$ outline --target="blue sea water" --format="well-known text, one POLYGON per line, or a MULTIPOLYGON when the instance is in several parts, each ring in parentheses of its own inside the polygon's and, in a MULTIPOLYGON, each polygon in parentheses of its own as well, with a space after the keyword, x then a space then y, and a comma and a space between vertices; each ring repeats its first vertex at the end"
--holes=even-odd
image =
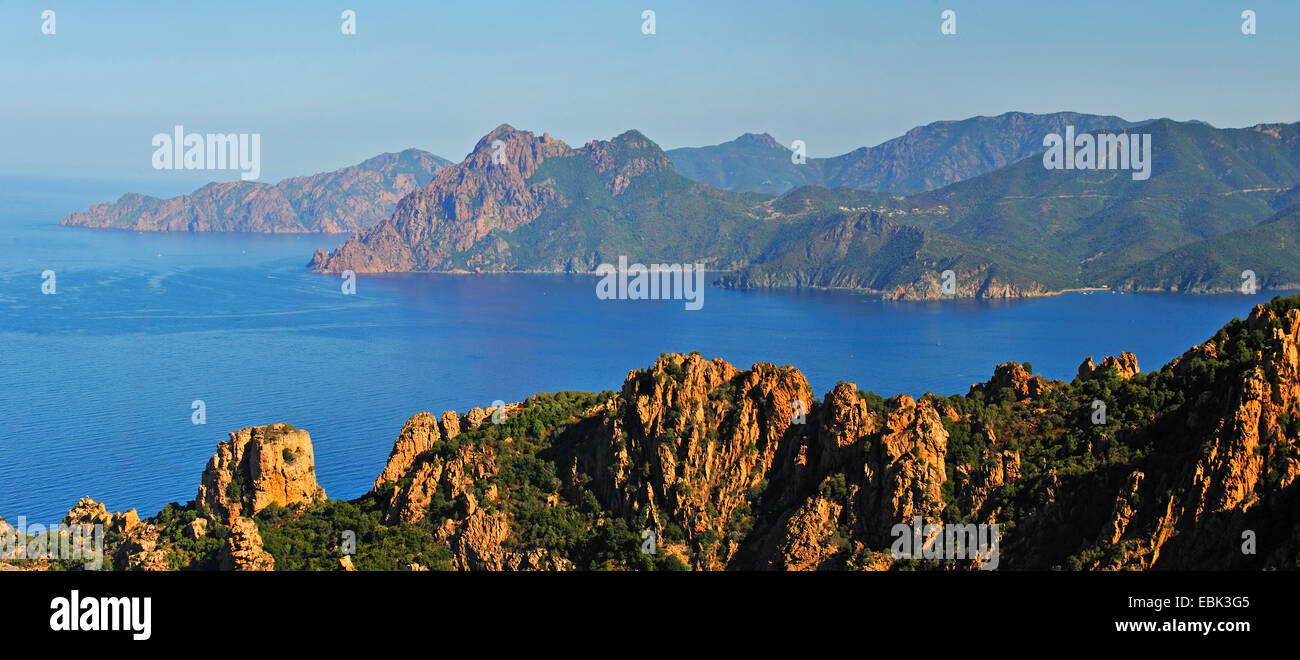
POLYGON ((53 524, 84 494, 103 500, 113 512, 133 508, 149 516, 168 502, 193 499, 201 471, 219 441, 240 427, 285 421, 312 433, 319 480, 333 498, 354 498, 368 490, 404 421, 418 411, 464 410, 543 391, 617 389, 630 370, 647 366, 663 351, 697 351, 744 366, 763 361, 800 367, 819 396, 843 379, 881 394, 963 393, 1003 361, 1029 361, 1038 373, 1069 381, 1084 357, 1133 351, 1145 370, 1158 367, 1269 296, 1213 296, 1078 294, 1015 302, 886 303, 843 292, 750 292, 707 288, 701 311, 687 311, 681 301, 601 301, 590 276, 486 275, 359 276, 356 295, 343 295, 338 277, 308 273, 304 266, 316 248, 332 249, 341 237, 139 233, 56 227, 63 216, 132 189, 119 182, 85 182, 0 178, 0 517, 53 524), (43 295, 42 271, 54 270, 57 293, 43 295), (206 425, 193 425, 191 403, 205 402, 206 425))

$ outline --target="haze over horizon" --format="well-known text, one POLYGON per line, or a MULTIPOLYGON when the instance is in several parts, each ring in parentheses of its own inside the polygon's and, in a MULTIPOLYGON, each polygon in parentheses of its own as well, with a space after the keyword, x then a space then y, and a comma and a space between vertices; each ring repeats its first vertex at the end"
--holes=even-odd
POLYGON ((158 189, 186 188, 197 182, 238 179, 238 172, 152 170, 150 136, 179 125, 196 132, 253 132, 262 134, 262 183, 347 166, 384 152, 416 147, 458 162, 491 128, 503 123, 579 145, 636 128, 666 149, 722 143, 747 132, 769 133, 784 144, 804 139, 811 157, 833 156, 894 138, 918 125, 1010 111, 1112 114, 1132 120, 1166 117, 1230 127, 1300 120, 1300 37, 1282 28, 1300 19, 1300 5, 1252 1, 1259 33, 1241 34, 1241 8, 1200 1, 1173 9, 1103 1, 1086 9, 1019 2, 850 3, 715 3, 705 7, 666 2, 594 2, 558 9, 512 1, 447 7, 405 2, 355 3, 333 7, 265 7, 246 1, 230 7, 105 7, 84 1, 58 4, 56 35, 41 34, 42 3, 21 2, 0 8, 0 80, 10 99, 0 108, 1 174, 156 180, 158 189), (940 11, 957 11, 957 35, 940 35, 940 11), (340 34, 340 11, 357 11, 357 35, 340 34), (641 34, 643 9, 656 11, 656 34, 641 34))

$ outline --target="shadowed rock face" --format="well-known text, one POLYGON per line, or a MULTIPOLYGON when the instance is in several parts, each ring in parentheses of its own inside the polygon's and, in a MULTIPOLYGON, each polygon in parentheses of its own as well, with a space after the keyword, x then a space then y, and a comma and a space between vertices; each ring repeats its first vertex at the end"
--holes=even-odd
POLYGON ((246 181, 210 183, 188 195, 165 199, 132 193, 125 194, 117 202, 100 204, 68 216, 58 224, 68 226, 122 229, 141 231, 195 231, 285 233, 344 233, 365 229, 390 216, 402 197, 428 183, 435 171, 451 163, 428 152, 411 149, 398 153, 383 154, 354 166, 331 172, 282 180, 276 185, 246 181))
POLYGON ((203 474, 195 501, 221 519, 233 519, 241 515, 254 515, 272 504, 285 507, 301 503, 310 503, 326 499, 325 491, 316 482, 313 450, 308 432, 283 424, 244 428, 230 434, 229 440, 218 444, 218 451, 210 460, 203 474))
POLYGON ((751 491, 764 481, 777 458, 782 439, 798 430, 792 429, 796 410, 810 411, 813 394, 803 375, 793 368, 761 364, 745 372, 721 360, 705 360, 698 356, 664 355, 647 370, 631 373, 604 416, 601 431, 589 441, 570 478, 575 481, 579 472, 596 476, 594 491, 610 509, 628 518, 649 518, 660 530, 672 521, 692 537, 711 530, 718 538, 699 559, 704 567, 719 568, 726 566, 745 539, 738 529, 729 529, 733 516, 751 508, 751 491))

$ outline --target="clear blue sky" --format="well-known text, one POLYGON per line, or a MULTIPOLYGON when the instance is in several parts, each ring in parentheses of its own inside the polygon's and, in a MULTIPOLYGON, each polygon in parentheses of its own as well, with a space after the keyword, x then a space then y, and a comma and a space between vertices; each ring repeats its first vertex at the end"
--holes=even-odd
MULTIPOLYGON (((195 178, 194 172, 153 172, 150 137, 177 124, 199 132, 261 132, 263 181, 332 169, 384 152, 416 146, 457 161, 490 129, 503 122, 579 144, 637 127, 665 148, 718 143, 748 131, 769 132, 784 143, 802 138, 812 156, 826 156, 881 142, 927 122, 1015 110, 1109 113, 1132 119, 1163 116, 1229 126, 1300 119, 1300 1, 1201 2, 924 0, 764 2, 638 0, 409 2, 134 2, 9 0, 0 5, 0 173, 145 178, 195 178), (1242 36, 1240 12, 1248 7, 1258 14, 1258 35, 1242 36), (344 8, 358 12, 358 35, 344 36, 339 29, 344 8), (940 11, 957 11, 957 36, 940 35, 940 11), (56 10, 57 35, 40 34, 43 9, 56 10), (641 35, 643 9, 657 11, 657 35, 641 35)), ((236 179, 237 173, 202 173, 199 178, 236 179)))

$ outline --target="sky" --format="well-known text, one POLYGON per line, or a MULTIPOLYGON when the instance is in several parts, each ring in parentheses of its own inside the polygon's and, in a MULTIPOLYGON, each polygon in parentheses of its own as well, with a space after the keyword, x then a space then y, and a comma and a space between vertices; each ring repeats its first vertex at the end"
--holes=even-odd
POLYGON ((0 1, 0 174, 158 181, 160 188, 187 181, 236 180, 239 172, 154 171, 152 137, 179 125, 198 133, 256 132, 262 136, 261 181, 336 169, 384 152, 417 147, 458 162, 492 128, 503 122, 578 145, 636 128, 665 148, 717 144, 747 132, 768 132, 784 144, 803 139, 809 156, 831 156, 887 140, 928 122, 1012 111, 1051 112, 1064 110, 1145 118, 1199 119, 1223 128, 1300 119, 1300 1, 1201 2, 920 0, 676 1, 660 0, 393 2, 327 1, 198 2, 0 1), (941 11, 956 12, 956 35, 941 35, 941 11), (1243 9, 1256 11, 1257 35, 1242 35, 1243 9), (341 13, 356 12, 356 35, 343 35, 341 13), (55 11, 55 35, 42 34, 42 11, 55 11), (655 11, 655 35, 642 34, 643 10, 655 11))

